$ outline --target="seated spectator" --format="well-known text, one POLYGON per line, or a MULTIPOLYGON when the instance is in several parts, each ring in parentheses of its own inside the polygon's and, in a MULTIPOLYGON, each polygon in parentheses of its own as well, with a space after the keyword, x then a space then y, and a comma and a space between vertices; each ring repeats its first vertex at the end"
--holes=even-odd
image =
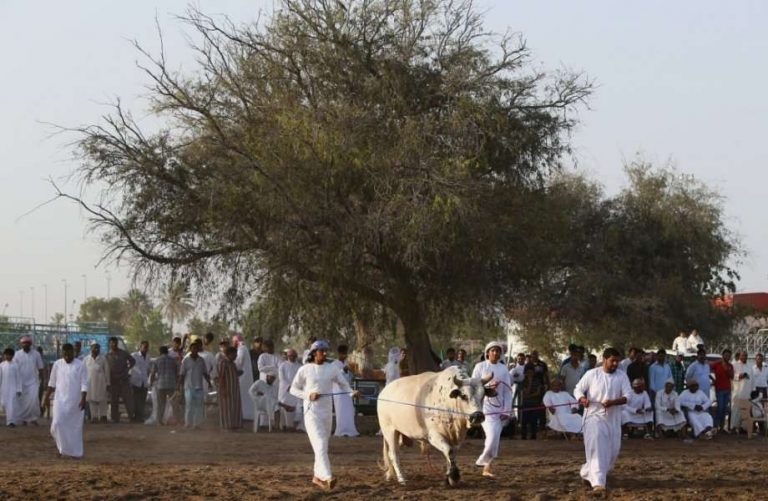
POLYGON ((686 425, 686 419, 680 407, 679 396, 674 389, 675 383, 673 378, 668 378, 664 385, 664 389, 656 394, 655 405, 655 411, 657 427, 657 436, 666 431, 679 431, 686 425))
POLYGON ((687 380, 688 388, 680 395, 679 399, 680 407, 686 415, 687 420, 693 431, 694 438, 698 438, 702 436, 706 439, 711 439, 713 434, 713 420, 709 410, 711 403, 710 398, 703 392, 699 388, 699 383, 695 378, 687 380))
POLYGON ((643 426, 646 430, 644 438, 648 439, 652 439, 653 423, 653 411, 648 393, 645 390, 645 386, 644 381, 640 378, 636 378, 632 383, 633 392, 628 399, 626 404, 622 410, 622 425, 624 428, 624 434, 627 438, 630 426, 643 426))
POLYGON ((560 378, 556 378, 552 381, 550 390, 546 392, 543 398, 543 403, 547 408, 549 415, 549 420, 548 425, 551 430, 569 434, 578 434, 582 432, 582 418, 578 413, 578 403, 574 397, 567 392, 563 391, 563 384, 560 378))

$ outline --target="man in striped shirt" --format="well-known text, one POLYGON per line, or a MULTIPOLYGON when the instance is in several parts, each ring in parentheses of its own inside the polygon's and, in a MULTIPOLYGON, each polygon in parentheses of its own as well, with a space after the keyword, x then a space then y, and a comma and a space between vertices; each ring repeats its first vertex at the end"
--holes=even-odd
MULTIPOLYGON (((167 346, 160 346, 160 356, 153 361, 151 373, 151 384, 156 384, 155 388, 157 393, 157 424, 164 425, 168 424, 164 418, 165 414, 166 403, 176 390, 179 368, 176 358, 169 355, 169 350, 167 346)), ((178 414, 174 405, 173 413, 176 420, 178 420, 178 414)))

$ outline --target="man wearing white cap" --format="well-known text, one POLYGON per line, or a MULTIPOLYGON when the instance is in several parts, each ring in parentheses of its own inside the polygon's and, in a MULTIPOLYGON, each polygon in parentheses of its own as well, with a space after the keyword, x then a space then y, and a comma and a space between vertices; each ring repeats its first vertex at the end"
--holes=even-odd
POLYGON ((585 409, 583 430, 586 461, 582 466, 580 473, 583 480, 597 493, 605 493, 607 476, 612 469, 618 456, 621 446, 621 426, 622 408, 632 392, 626 373, 619 370, 620 354, 615 348, 607 348, 603 353, 603 365, 586 372, 574 389, 574 396, 585 409))
POLYGON ((709 411, 711 404, 711 400, 704 392, 699 389, 699 384, 698 380, 692 378, 687 381, 688 388, 681 393, 679 401, 682 410, 686 412, 688 421, 692 428, 695 439, 702 436, 706 439, 711 439, 713 434, 713 419, 709 411))
POLYGON ((312 344, 305 364, 298 371, 289 392, 303 401, 305 428, 315 455, 313 483, 323 489, 330 490, 335 486, 336 482, 332 475, 330 461, 328 455, 328 446, 332 424, 332 400, 330 396, 334 382, 345 392, 352 393, 355 397, 359 392, 353 392, 348 383, 338 368, 326 362, 327 353, 329 346, 326 341, 320 340, 312 344))
POLYGON ((622 410, 622 425, 626 427, 625 436, 629 430, 627 425, 642 425, 646 427, 645 439, 652 439, 653 411, 650 398, 648 394, 645 390, 645 385, 643 379, 635 379, 632 383, 632 393, 628 396, 626 404, 622 410))
POLYGON ((675 384, 673 377, 665 381, 664 389, 656 394, 655 406, 657 429, 661 431, 669 430, 676 431, 680 430, 686 423, 685 417, 681 410, 678 393, 674 390, 675 384))
POLYGON ((43 379, 44 364, 40 353, 36 350, 32 350, 32 338, 26 335, 21 338, 20 342, 22 349, 16 351, 13 359, 13 363, 18 364, 20 376, 22 384, 22 393, 19 404, 18 420, 25 424, 37 425, 37 421, 40 416, 39 384, 43 379))
POLYGON ((492 341, 485 346, 485 360, 479 363, 474 367, 472 377, 487 380, 491 376, 488 386, 496 390, 496 397, 484 398, 483 409, 485 419, 482 424, 485 435, 484 449, 476 462, 476 466, 483 466, 483 476, 494 477, 491 468, 491 463, 499 455, 499 448, 500 436, 504 426, 511 417, 512 409, 512 399, 510 374, 505 365, 501 360, 503 349, 502 345, 496 341, 492 341))
POLYGON ((240 390, 242 410, 242 418, 248 420, 254 420, 254 411, 253 402, 248 391, 253 383, 253 373, 250 353, 241 335, 237 334, 232 337, 232 345, 237 348, 237 353, 235 363, 237 370, 242 371, 239 377, 240 390))

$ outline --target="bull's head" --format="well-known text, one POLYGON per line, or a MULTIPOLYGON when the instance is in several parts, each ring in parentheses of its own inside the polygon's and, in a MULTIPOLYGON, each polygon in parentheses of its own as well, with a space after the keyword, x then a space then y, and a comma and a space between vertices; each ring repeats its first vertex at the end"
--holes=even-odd
POLYGON ((483 398, 486 393, 483 380, 478 378, 462 378, 458 375, 454 375, 452 380, 455 387, 451 390, 449 397, 457 400, 459 409, 470 417, 468 419, 470 425, 479 425, 484 421, 485 417, 482 411, 483 398))

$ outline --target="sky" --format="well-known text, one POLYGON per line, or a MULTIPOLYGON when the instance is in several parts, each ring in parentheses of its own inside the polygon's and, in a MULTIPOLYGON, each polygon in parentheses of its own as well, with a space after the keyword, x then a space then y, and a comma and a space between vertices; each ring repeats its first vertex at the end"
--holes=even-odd
MULTIPOLYGON (((762 136, 768 129, 768 93, 764 92, 768 68, 763 62, 768 51, 768 3, 757 1, 720 2, 702 1, 661 2, 476 0, 491 30, 520 32, 527 41, 535 65, 545 70, 564 68, 585 72, 598 86, 587 107, 579 112, 580 125, 571 138, 575 165, 601 181, 609 195, 626 184, 622 165, 639 156, 658 165, 673 164, 681 172, 693 175, 722 194, 726 223, 747 253, 735 264, 742 276, 739 291, 768 291, 768 232, 764 223, 764 190, 768 176, 763 166, 762 136)), ((157 22, 162 29, 167 57, 178 69, 193 68, 193 56, 176 15, 183 14, 189 3, 178 0, 118 2, 83 0, 37 2, 0 0, 0 53, 3 61, 0 95, 0 314, 35 318, 40 323, 57 312, 76 312, 85 296, 122 296, 132 285, 128 270, 100 261, 103 251, 98 235, 88 231, 87 217, 74 204, 61 200, 43 204, 56 194, 51 182, 75 192, 79 189, 69 175, 78 167, 70 144, 75 137, 57 133, 51 123, 69 128, 98 122, 117 98, 141 120, 150 121, 145 109, 146 78, 135 64, 143 59, 130 42, 135 40, 155 54, 158 48, 157 22)), ((199 0, 193 4, 208 14, 225 14, 237 22, 254 21, 261 9, 271 10, 273 0, 199 0)))

